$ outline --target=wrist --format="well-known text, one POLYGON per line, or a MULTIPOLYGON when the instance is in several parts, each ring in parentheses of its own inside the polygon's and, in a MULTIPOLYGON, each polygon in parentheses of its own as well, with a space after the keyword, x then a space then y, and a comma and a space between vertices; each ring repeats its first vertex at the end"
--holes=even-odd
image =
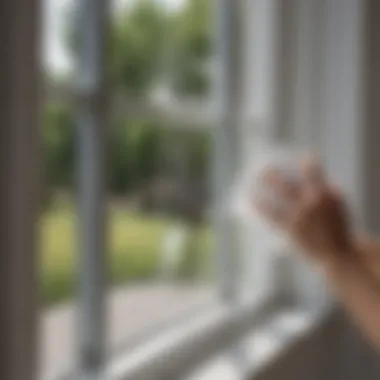
POLYGON ((326 256, 321 265, 323 270, 328 277, 334 277, 339 276, 349 271, 352 267, 360 264, 359 254, 359 250, 356 244, 352 244, 351 246, 344 250, 338 250, 327 255, 326 256))

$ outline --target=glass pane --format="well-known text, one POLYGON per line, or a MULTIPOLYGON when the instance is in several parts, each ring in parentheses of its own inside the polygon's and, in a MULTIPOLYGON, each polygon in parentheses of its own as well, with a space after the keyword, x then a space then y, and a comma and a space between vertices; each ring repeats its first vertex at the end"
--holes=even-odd
POLYGON ((44 114, 41 137, 43 141, 45 170, 44 193, 44 205, 39 220, 40 234, 40 283, 41 305, 42 362, 43 372, 53 372, 66 365, 73 350, 74 332, 74 312, 75 308, 73 300, 76 290, 77 265, 76 261, 77 243, 76 229, 77 211, 74 201, 73 180, 74 165, 74 121, 72 115, 72 109, 64 104, 46 99, 43 109, 44 114))
POLYGON ((109 66, 114 99, 118 105, 112 112, 109 137, 108 194, 109 225, 108 236, 109 286, 108 291, 108 315, 109 347, 111 351, 122 349, 157 331, 162 331, 168 323, 190 317, 199 307, 207 306, 214 298, 215 283, 210 216, 210 172, 211 124, 208 117, 210 94, 210 44, 211 28, 209 2, 204 0, 147 1, 115 2, 112 25, 109 66))
MULTIPOLYGON (((208 110, 210 79, 210 43, 211 27, 208 1, 191 0, 127 0, 115 2, 113 6, 109 54, 107 67, 112 90, 112 102, 108 138, 108 183, 107 202, 109 214, 108 227, 108 282, 107 301, 109 349, 113 352, 165 328, 175 321, 190 317, 200 308, 215 300, 213 241, 210 214, 209 170, 211 137, 208 110)), ((77 232, 76 225, 78 214, 75 203, 74 177, 76 172, 74 159, 75 137, 73 86, 75 40, 76 3, 71 0, 43 0, 42 62, 45 90, 41 135, 44 151, 46 201, 40 217, 40 270, 41 298, 40 325, 41 355, 40 370, 42 378, 54 377, 71 370, 75 364, 77 342, 76 325, 77 232)))
POLYGON ((44 0, 42 8, 42 52, 41 63, 45 97, 42 109, 41 138, 43 152, 44 178, 44 205, 39 219, 40 237, 40 263, 39 270, 41 307, 40 312, 40 370, 41 378, 53 378, 72 368, 74 360, 75 324, 75 304, 77 268, 76 258, 77 250, 76 245, 77 241, 76 230, 77 211, 74 201, 74 179, 75 169, 74 165, 75 135, 74 108, 66 91, 70 82, 72 67, 72 61, 70 56, 68 19, 72 6, 72 0, 44 0))

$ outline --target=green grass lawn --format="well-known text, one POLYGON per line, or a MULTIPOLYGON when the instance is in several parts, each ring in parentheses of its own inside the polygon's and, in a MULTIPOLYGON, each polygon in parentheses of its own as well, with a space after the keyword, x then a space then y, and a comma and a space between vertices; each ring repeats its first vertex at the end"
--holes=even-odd
MULTIPOLYGON (((171 223, 168 219, 138 214, 126 211, 119 207, 110 207, 108 229, 107 269, 109 285, 114 285, 128 281, 139 281, 157 276, 160 257, 160 251, 164 235, 171 223)), ((76 283, 79 253, 76 248, 78 239, 76 221, 77 217, 71 204, 66 201, 54 205, 41 216, 40 225, 40 282, 42 301, 45 305, 65 299, 73 296, 76 290, 76 283)), ((208 230, 204 227, 196 238, 197 251, 202 254, 203 265, 207 265, 210 248, 209 244, 210 240, 208 230)))

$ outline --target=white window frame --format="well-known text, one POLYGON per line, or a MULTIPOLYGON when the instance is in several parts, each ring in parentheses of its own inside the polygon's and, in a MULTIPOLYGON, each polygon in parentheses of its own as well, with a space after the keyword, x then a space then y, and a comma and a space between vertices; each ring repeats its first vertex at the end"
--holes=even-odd
MULTIPOLYGON (((81 103, 79 116, 84 115, 87 119, 79 119, 81 157, 80 162, 81 221, 82 251, 83 263, 81 275, 80 310, 79 375, 87 378, 93 376, 100 379, 104 374, 105 369, 104 324, 104 230, 103 167, 102 124, 104 120, 104 108, 94 107, 104 90, 102 59, 105 32, 104 5, 105 1, 99 0, 95 3, 88 0, 82 0, 82 11, 81 32, 83 44, 86 48, 82 53, 79 75, 79 99, 81 103)), ((191 323, 191 328, 199 332, 199 341, 197 346, 202 347, 202 358, 221 348, 217 342, 224 336, 218 329, 223 330, 226 337, 231 340, 231 333, 237 340, 238 332, 242 329, 233 322, 245 320, 245 315, 249 315, 248 322, 258 311, 258 303, 253 296, 250 304, 245 306, 248 311, 239 311, 237 307, 239 301, 236 258, 237 236, 233 227, 219 211, 223 209, 219 203, 225 201, 227 193, 237 161, 237 153, 239 149, 238 133, 241 111, 241 82, 243 78, 239 74, 242 54, 238 31, 241 14, 241 3, 231 0, 221 0, 216 3, 217 21, 217 48, 221 63, 216 81, 217 106, 216 111, 217 125, 213 128, 215 135, 214 163, 215 225, 217 244, 216 248, 219 272, 221 301, 228 310, 227 316, 222 313, 207 315, 205 321, 201 318, 201 327, 191 323), (209 322, 210 315, 213 323, 209 322)), ((145 356, 139 370, 129 377, 137 379, 141 370, 144 374, 140 378, 149 379, 147 372, 151 366, 156 380, 160 370, 155 363, 161 363, 162 379, 175 378, 175 371, 184 370, 187 361, 194 362, 194 330, 189 334, 185 329, 184 335, 172 345, 168 345, 168 350, 173 354, 183 349, 187 352, 186 359, 180 367, 173 368, 165 359, 166 368, 162 364, 163 358, 168 357, 166 350, 158 350, 156 359, 150 358, 150 365, 146 360, 145 356)), ((271 304, 273 300, 272 294, 267 294, 260 304, 264 305, 271 304)), ((247 326, 243 324, 245 331, 247 326)))
MULTIPOLYGON (((270 280, 258 296, 253 291, 246 304, 241 304, 238 274, 241 257, 235 254, 238 247, 238 230, 224 217, 222 204, 226 199, 233 175, 239 166, 240 136, 245 117, 244 110, 243 67, 243 51, 241 22, 244 15, 243 1, 221 0, 215 2, 215 10, 218 15, 216 26, 217 43, 220 66, 216 72, 215 93, 216 107, 210 115, 215 117, 214 138, 215 143, 213 172, 214 178, 216 247, 221 308, 215 314, 210 310, 196 322, 189 321, 190 325, 178 326, 179 334, 167 348, 154 351, 153 357, 145 356, 154 345, 152 341, 142 345, 142 353, 134 367, 130 362, 136 359, 129 357, 121 358, 122 364, 111 367, 111 377, 115 372, 123 378, 175 378, 193 362, 196 354, 200 355, 198 361, 222 349, 223 339, 230 342, 237 341, 241 332, 246 332, 257 323, 255 316, 279 303, 277 282, 270 280), (183 350, 187 353, 182 361, 178 361, 175 368, 170 364, 172 355, 183 350), (235 324, 244 320, 252 322, 248 324, 235 324), (194 334, 200 337, 194 341, 194 334), (195 350, 196 346, 203 349, 195 350)), ((88 0, 82 0, 82 12, 81 33, 86 50, 82 52, 80 70, 78 74, 80 109, 79 113, 80 151, 80 185, 82 240, 81 250, 82 260, 79 325, 80 333, 78 362, 79 376, 87 378, 101 378, 106 370, 104 330, 104 203, 104 187, 103 159, 104 107, 95 107, 104 91, 102 57, 104 47, 105 19, 104 1, 99 0, 95 3, 88 0)), ((254 49, 260 71, 256 73, 256 81, 259 85, 254 98, 259 105, 262 125, 269 138, 278 138, 282 133, 283 126, 279 121, 286 107, 282 97, 284 69, 278 63, 282 53, 279 35, 284 31, 276 26, 285 9, 274 0, 255 0, 253 10, 266 14, 256 30, 262 39, 257 40, 254 49)), ((172 340, 173 331, 167 331, 158 338, 160 347, 166 339, 172 340)), ((273 272, 273 259, 266 262, 265 272, 273 272)), ((235 352, 239 360, 244 359, 244 354, 239 349, 235 352)))
POLYGON ((78 350, 77 377, 85 379, 103 379, 106 359, 105 310, 106 245, 105 238, 106 230, 105 195, 106 177, 105 173, 106 117, 106 103, 105 62, 106 40, 108 13, 108 2, 103 0, 81 0, 79 4, 77 29, 80 43, 77 78, 78 105, 77 110, 78 166, 78 180, 79 234, 79 258, 80 266, 79 279, 78 320, 78 350))

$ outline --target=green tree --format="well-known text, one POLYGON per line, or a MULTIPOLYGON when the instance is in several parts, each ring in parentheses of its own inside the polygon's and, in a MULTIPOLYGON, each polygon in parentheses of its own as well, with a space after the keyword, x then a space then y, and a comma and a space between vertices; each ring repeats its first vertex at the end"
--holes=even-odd
MULTIPOLYGON (((166 14, 155 0, 136 0, 130 2, 129 6, 113 18, 109 29, 108 50, 106 62, 108 74, 114 88, 123 90, 134 95, 141 95, 146 93, 151 87, 157 76, 160 58, 164 41, 164 34, 168 21, 166 14)), ((78 55, 80 44, 78 33, 79 14, 78 9, 78 3, 67 9, 67 17, 69 21, 65 38, 68 49, 74 56, 78 55)))
POLYGON ((161 8, 153 0, 139 0, 134 3, 131 8, 126 11, 117 18, 112 26, 110 38, 110 75, 114 85, 130 93, 139 95, 144 94, 151 89, 159 73, 161 56, 162 56, 165 31, 167 23, 167 17, 161 8))
POLYGON ((209 88, 210 80, 207 65, 211 56, 211 4, 210 0, 189 0, 186 5, 178 14, 174 15, 172 22, 171 45, 174 53, 172 57, 173 83, 173 89, 178 93, 184 95, 203 95, 209 88))
MULTIPOLYGON (((205 67, 211 55, 210 32, 210 0, 188 0, 185 6, 175 11, 166 12, 156 0, 136 0, 113 20, 111 26, 107 64, 113 89, 137 96, 148 95, 157 83, 164 83, 179 95, 201 95, 207 91, 209 83, 208 74, 205 67)), ((159 147, 158 141, 168 135, 153 121, 148 122, 134 119, 125 119, 113 124, 109 135, 110 167, 110 190, 121 193, 128 191, 150 178, 156 173, 159 147)), ((48 106, 45 117, 44 140, 49 184, 56 186, 68 186, 71 182, 73 174, 74 144, 74 116, 72 111, 64 106, 48 106)), ((189 146, 191 171, 196 176, 204 171, 208 147, 203 138, 189 136, 183 136, 189 146)), ((71 23, 67 31, 66 39, 72 52, 78 51, 79 46, 74 27, 77 17, 70 17, 71 23)), ((75 9, 71 8, 68 12, 68 16, 76 16, 75 9)))
POLYGON ((145 120, 131 119, 116 124, 111 133, 109 149, 110 157, 109 167, 110 179, 110 190, 115 193, 125 193, 138 188, 155 175, 157 169, 157 162, 159 158, 159 142, 161 137, 162 131, 156 124, 145 120))
MULTIPOLYGON (((211 0, 189 0, 177 11, 165 11, 157 0, 135 0, 112 21, 109 38, 108 66, 110 77, 114 87, 136 95, 145 95, 158 83, 162 83, 163 78, 169 81, 168 85, 179 95, 203 95, 209 88, 209 75, 207 66, 211 53, 211 0)), ((79 46, 74 25, 78 20, 75 9, 71 8, 67 14, 71 20, 67 33, 68 46, 75 52, 79 46)))
POLYGON ((138 125, 138 129, 135 134, 136 135, 136 139, 134 143, 135 153, 135 170, 138 174, 136 180, 136 185, 139 186, 143 185, 157 173, 158 167, 157 163, 159 159, 159 150, 162 131, 160 127, 157 123, 146 121, 138 125))
POLYGON ((111 192, 119 194, 124 193, 131 187, 133 168, 133 159, 131 149, 131 144, 129 144, 129 129, 126 128, 125 123, 117 123, 114 128, 111 129, 109 137, 109 159, 108 163, 109 183, 109 188, 111 192))
POLYGON ((43 143, 46 181, 48 186, 61 187, 68 187, 72 185, 73 178, 74 158, 74 119, 72 113, 69 108, 59 104, 49 104, 45 111, 43 123, 42 137, 43 143))
POLYGON ((209 88, 209 78, 207 67, 211 52, 211 13, 210 0, 188 0, 184 7, 175 12, 165 12, 158 2, 153 0, 140 0, 134 2, 131 8, 117 18, 112 28, 110 47, 111 51, 111 76, 116 87, 121 87, 129 92, 140 94, 148 92, 154 85, 167 79, 175 93, 182 95, 203 95, 209 88))

